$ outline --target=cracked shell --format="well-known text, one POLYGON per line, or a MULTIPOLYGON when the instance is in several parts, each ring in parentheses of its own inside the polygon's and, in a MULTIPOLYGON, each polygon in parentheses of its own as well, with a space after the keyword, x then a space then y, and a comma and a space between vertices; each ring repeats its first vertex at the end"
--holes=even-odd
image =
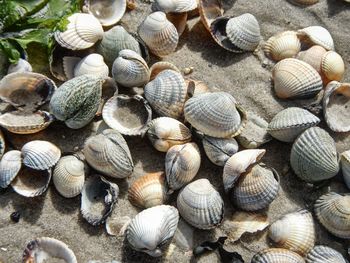
POLYGON ((215 164, 219 166, 224 166, 227 160, 234 154, 238 151, 238 145, 237 141, 233 138, 217 138, 208 136, 204 136, 202 140, 203 147, 206 154, 210 161, 215 164))
MULTIPOLYGON (((343 176, 345 182, 348 188, 350 189, 350 150, 347 150, 341 154, 341 164, 343 176)), ((0 163, 0 168, 1 166, 1 161, 0 163)))
POLYGON ((20 170, 22 165, 22 161, 21 152, 16 150, 12 150, 7 152, 6 152, 3 156, 0 162, 0 187, 3 188, 7 188, 17 175, 20 170))
POLYGON ((107 78, 109 73, 109 71, 108 67, 105 63, 103 57, 99 54, 95 54, 95 53, 87 56, 80 60, 80 61, 74 68, 74 77, 80 76, 86 74, 90 74, 101 77, 102 78, 107 78))
POLYGON ((269 38, 266 42, 263 47, 263 49, 266 55, 275 61, 279 61, 286 58, 292 58, 294 57, 300 52, 301 48, 301 44, 296 32, 292 31, 285 31, 269 38))
POLYGON ((306 263, 347 263, 347 262, 341 254, 337 251, 327 246, 317 245, 319 246, 316 246, 310 251, 306 257, 306 263))
POLYGON ((319 45, 323 47, 327 50, 334 50, 334 43, 331 35, 327 29, 323 27, 319 26, 310 26, 305 28, 304 28, 297 31, 298 35, 302 42, 304 41, 306 43, 312 45, 319 45))
POLYGON ((251 261, 251 263, 283 263, 305 263, 304 259, 301 256, 294 252, 286 249, 278 248, 270 248, 263 250, 254 255, 251 261))

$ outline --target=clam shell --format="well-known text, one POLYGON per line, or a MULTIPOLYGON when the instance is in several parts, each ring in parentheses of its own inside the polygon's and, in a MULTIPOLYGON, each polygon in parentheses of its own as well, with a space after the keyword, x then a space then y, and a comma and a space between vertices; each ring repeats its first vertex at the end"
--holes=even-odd
POLYGON ((182 13, 186 12, 191 11, 197 8, 197 1, 195 0, 155 0, 152 6, 152 10, 157 11, 161 11, 165 13, 182 13))
POLYGON ((6 152, 3 156, 0 162, 0 188, 4 188, 8 187, 13 180, 21 169, 21 163, 22 159, 21 156, 21 152, 16 150, 13 150, 6 152))
POLYGON ((320 245, 319 246, 315 246, 308 254, 306 258, 306 263, 347 263, 347 262, 341 254, 335 250, 329 247, 320 245))
POLYGON ((321 65, 322 59, 327 50, 321 46, 317 45, 315 45, 306 50, 301 52, 297 55, 297 59, 301 60, 312 66, 317 72, 321 74, 321 65))
POLYGON ((350 195, 346 194, 343 195, 332 192, 320 197, 316 202, 314 206, 315 212, 317 218, 324 227, 331 233, 336 236, 340 238, 346 239, 350 239, 350 195))
POLYGON ((177 198, 177 207, 181 216, 191 225, 197 228, 202 229, 210 229, 214 228, 222 222, 224 215, 224 203, 218 191, 217 192, 207 179, 199 179, 184 187, 179 194, 177 198))
POLYGON ((319 0, 288 0, 292 3, 299 5, 307 6, 308 5, 312 5, 319 2, 319 0))
POLYGON ((304 41, 309 44, 314 45, 319 45, 323 47, 327 50, 334 50, 334 43, 332 37, 329 32, 328 30, 323 27, 319 26, 309 26, 311 27, 307 27, 300 30, 298 30, 298 34, 302 41, 304 41))
POLYGON ((155 63, 150 67, 150 80, 151 80, 155 79, 158 74, 164 70, 170 69, 171 70, 175 71, 179 73, 181 73, 181 71, 173 64, 169 62, 164 61, 160 61, 155 63))
POLYGON ((104 63, 104 59, 103 58, 100 54, 95 54, 95 53, 89 55, 85 57, 75 66, 74 71, 74 77, 75 77, 86 74, 90 74, 101 77, 102 78, 107 78, 109 73, 109 71, 108 66, 104 63))
POLYGON ((268 126, 267 130, 271 136, 278 140, 285 142, 293 142, 297 137, 299 135, 304 131, 309 128, 317 125, 320 121, 320 119, 308 111, 301 108, 295 107, 289 107, 276 114, 271 121, 268 126))
POLYGON ((299 255, 296 253, 286 249, 276 248, 270 248, 259 252, 252 257, 251 263, 305 263, 304 259, 299 255))
POLYGON ((209 32, 211 32, 211 25, 217 18, 222 16, 224 12, 224 9, 222 8, 221 1, 217 0, 201 0, 199 1, 198 2, 198 7, 201 19, 202 22, 209 32))
POLYGON ((19 58, 18 62, 15 64, 11 64, 8 69, 7 74, 9 74, 17 72, 17 73, 22 72, 32 72, 33 70, 31 65, 28 61, 21 58, 19 58))
POLYGON ((126 237, 130 245, 133 249, 147 253, 154 257, 158 257, 162 255, 160 247, 166 243, 171 240, 175 233, 179 219, 179 215, 177 209, 174 207, 166 205, 162 205, 149 208, 144 210, 136 215, 132 220, 127 229, 126 233, 126 237))
MULTIPOLYGON (((347 150, 341 154, 341 164, 343 176, 345 182, 348 188, 350 189, 350 150, 347 150)), ((1 166, 1 161, 0 163, 0 168, 1 166)), ((3 159, 5 157, 4 155, 3 159)))
POLYGON ((343 77, 345 71, 345 67, 344 62, 341 56, 337 53, 333 51, 328 51, 323 55, 321 63, 321 71, 324 76, 325 76, 326 82, 325 80, 326 83, 333 80, 340 81, 343 77))
POLYGON ((233 138, 217 138, 208 136, 204 136, 202 140, 203 147, 206 154, 210 161, 215 164, 219 166, 224 166, 227 160, 234 154, 238 151, 238 145, 237 141, 233 138))
POLYGON ((269 38, 266 42, 263 47, 263 49, 266 55, 275 61, 279 61, 286 58, 292 58, 294 57, 300 52, 301 48, 301 44, 296 32, 292 31, 285 31, 269 38))
POLYGON ((318 127, 311 127, 302 133, 295 141, 291 150, 290 161, 291 166, 297 176, 301 179, 308 182, 315 182, 331 178, 337 174, 339 170, 338 158, 334 140, 332 138, 326 131, 318 127))
POLYGON ((136 179, 128 191, 128 198, 131 203, 136 206, 143 208, 149 208, 154 206, 161 205, 165 203, 167 199, 167 189, 165 185, 165 177, 163 172, 158 172, 156 173, 149 173, 136 179))

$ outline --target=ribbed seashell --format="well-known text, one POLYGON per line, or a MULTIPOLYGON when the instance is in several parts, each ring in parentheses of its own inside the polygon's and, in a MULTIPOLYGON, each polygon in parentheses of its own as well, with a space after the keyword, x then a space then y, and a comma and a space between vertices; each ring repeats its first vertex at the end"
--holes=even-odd
POLYGON ((33 240, 28 243, 23 253, 23 257, 22 259, 23 263, 29 263, 33 262, 35 263, 52 262, 52 259, 61 259, 65 261, 63 262, 70 263, 76 263, 78 262, 74 253, 65 243, 59 240, 53 238, 47 237, 40 237, 33 240))
MULTIPOLYGON (((349 189, 350 189, 350 150, 347 150, 341 154, 341 164, 343 177, 346 184, 349 189)), ((1 161, 0 163, 0 168, 1 166, 1 161)))
POLYGON ((22 165, 22 163, 21 152, 16 150, 13 150, 6 152, 1 159, 0 164, 0 187, 3 188, 9 187, 8 186, 16 176, 20 170, 22 165))
POLYGON ((167 13, 166 16, 169 21, 174 25, 178 33, 179 38, 182 35, 186 28, 188 16, 188 13, 186 12, 184 13, 167 13))
POLYGON ((102 26, 100 23, 93 15, 80 13, 75 13, 67 18, 69 22, 65 31, 56 31, 54 35, 57 42, 63 47, 73 50, 79 50, 88 48, 94 45, 98 40, 102 39, 104 34, 102 26))
POLYGON ((85 167, 84 162, 80 160, 76 157, 72 155, 68 155, 61 158, 55 167, 53 174, 53 182, 58 192, 63 196, 67 198, 75 197, 75 196, 79 195, 82 190, 84 184, 85 178, 85 167))
POLYGON ((59 89, 56 90, 50 102, 50 110, 58 120, 64 121, 69 128, 76 129, 82 128, 90 122, 94 117, 98 109, 102 94, 102 87, 103 79, 92 75, 84 75, 73 78, 61 85, 59 89))
POLYGON ((211 229, 216 227, 222 222, 224 214, 224 203, 219 193, 212 185, 207 179, 199 179, 184 187, 179 194, 177 198, 177 207, 181 216, 191 225, 197 228, 202 229, 211 229))
POLYGON ((147 135, 153 146, 159 151, 163 152, 167 152, 169 148, 175 145, 179 145, 184 144, 191 141, 191 133, 189 129, 185 125, 178 121, 172 118, 164 117, 160 117, 153 120, 149 123, 149 128, 147 132, 147 135))
POLYGON ((268 207, 271 202, 275 199, 278 193, 279 187, 279 180, 277 172, 273 169, 266 168, 260 165, 255 165, 249 172, 244 174, 240 176, 237 182, 234 186, 233 190, 231 194, 231 198, 234 204, 239 208, 248 211, 256 211, 268 207))
POLYGON ((331 81, 327 86, 323 98, 323 109, 324 117, 327 123, 328 127, 332 130, 336 132, 346 132, 350 131, 350 113, 349 109, 350 103, 350 83, 340 83, 336 81, 331 81))
POLYGON ((313 218, 311 213, 305 210, 302 210, 297 212, 287 214, 272 224, 269 229, 269 237, 275 242, 277 246, 283 248, 288 249, 297 253, 304 256, 314 247, 316 238, 315 229, 313 218))
POLYGON ((107 78, 109 73, 109 71, 108 66, 104 63, 104 59, 103 58, 100 54, 95 54, 95 53, 89 55, 85 57, 75 66, 74 71, 74 77, 75 77, 86 74, 90 74, 101 77, 102 78, 107 78))
POLYGON ((4 155, 5 149, 6 148, 5 139, 3 134, 1 130, 0 131, 0 158, 4 155))
POLYGON ((344 62, 341 56, 337 53, 333 51, 328 51, 323 55, 321 63, 321 71, 323 75, 325 78, 325 83, 327 83, 333 80, 338 81, 340 81, 343 77, 345 71, 345 67, 344 62))
POLYGON ((303 180, 309 182, 315 182, 331 178, 337 174, 339 170, 338 158, 334 140, 326 131, 318 127, 311 127, 302 133, 295 141, 291 150, 290 161, 291 166, 297 176, 303 180))
POLYGON ((304 259, 301 256, 294 252, 287 249, 277 248, 270 248, 259 252, 252 257, 251 263, 305 263, 304 259))
POLYGON ((304 5, 304 6, 308 5, 312 5, 319 2, 319 0, 288 0, 291 2, 298 5, 304 5))
POLYGON ((151 80, 155 79, 158 74, 164 70, 171 70, 175 71, 179 73, 181 73, 181 71, 173 64, 169 62, 163 61, 159 61, 155 63, 150 67, 150 80, 151 80))
POLYGON ((306 263, 347 263, 347 262, 341 254, 337 251, 329 247, 321 245, 317 246, 315 246, 308 254, 306 258, 306 263))
POLYGON ((301 39, 301 41, 305 41, 309 44, 314 45, 319 45, 323 47, 327 50, 334 50, 334 43, 331 35, 328 30, 323 27, 319 26, 310 26, 299 30, 298 29, 298 34, 301 39))
POLYGON ((118 197, 119 193, 119 189, 118 185, 108 181, 104 177, 96 175, 92 175, 86 179, 81 193, 81 211, 82 215, 90 224, 94 226, 102 224, 105 222, 107 217, 112 213, 113 209, 118 197))
POLYGON ((201 159, 200 152, 198 146, 194 143, 187 143, 185 144, 172 146, 168 151, 165 158, 165 169, 166 177, 169 189, 173 191, 179 189, 188 183, 191 182, 198 172, 201 163, 201 159))
POLYGON ((314 45, 308 49, 299 53, 296 58, 305 62, 313 67, 317 72, 321 74, 321 65, 322 59, 327 50, 321 46, 317 45, 314 45))
POLYGON ((150 76, 150 71, 146 62, 139 54, 132 50, 125 49, 120 51, 119 55, 113 64, 112 70, 112 74, 115 81, 125 87, 139 87, 144 85, 149 82, 150 76))
POLYGON ((346 239, 350 239, 350 194, 343 194, 343 195, 332 192, 320 197, 316 202, 314 206, 315 212, 317 218, 324 227, 331 233, 336 236, 340 238, 346 239))
POLYGON ((301 48, 301 44, 299 39, 295 31, 285 31, 269 38, 266 42, 263 47, 263 49, 266 55, 275 61, 279 61, 286 58, 292 58, 294 57, 300 52, 301 48))
POLYGON ((114 130, 110 129, 106 129, 101 133, 97 135, 89 137, 85 143, 83 151, 85 157, 88 164, 98 171, 108 176, 116 178, 124 178, 132 174, 134 167, 130 151, 126 142, 120 133, 114 130))
POLYGON ((308 111, 304 109, 296 107, 289 107, 276 114, 271 121, 268 126, 267 130, 271 135, 273 137, 278 140, 285 142, 293 142, 297 137, 299 135, 304 131, 309 128, 317 125, 320 121, 320 119, 308 111))
POLYGON ((195 96, 186 101, 184 111, 185 119, 195 128, 207 135, 220 138, 233 137, 239 134, 244 124, 245 114, 237 110, 237 103, 233 96, 225 92, 214 92, 212 93, 206 93, 195 96))
POLYGON ((152 6, 152 10, 159 11, 161 11, 165 13, 182 13, 191 11, 197 8, 197 1, 195 0, 155 0, 152 6))
POLYGON ((172 206, 165 205, 161 205, 146 209, 139 213, 133 218, 128 227, 126 233, 126 237, 129 243, 132 248, 138 251, 144 252, 154 257, 159 257, 162 255, 161 246, 165 244, 172 239, 175 233, 179 219, 179 214, 176 208, 172 206))
POLYGON ((206 154, 210 161, 215 164, 219 166, 224 166, 227 160, 234 154, 238 151, 238 145, 237 141, 233 138, 217 138, 208 136, 204 136, 202 140, 203 147, 206 154))
POLYGON ((168 55, 174 52, 177 46, 179 40, 179 36, 176 28, 171 22, 167 20, 165 13, 159 11, 150 14, 146 18, 138 28, 138 33, 141 38, 146 44, 152 53, 160 57, 168 55))
POLYGON ((149 173, 136 179, 128 191, 128 198, 131 203, 136 206, 143 208, 149 208, 154 206, 161 205, 165 203, 167 199, 167 189, 165 183, 165 176, 163 172, 158 172, 156 173, 149 173))
POLYGON ((7 74, 9 74, 17 72, 17 73, 22 72, 32 72, 33 70, 31 65, 28 61, 21 58, 19 58, 18 62, 15 64, 11 64, 8 69, 7 74))
POLYGON ((54 166, 57 163, 61 156, 61 152, 59 148, 55 145, 50 142, 46 141, 39 140, 35 140, 27 143, 23 146, 21 150, 23 159, 23 164, 30 168, 38 170, 47 170, 54 166))

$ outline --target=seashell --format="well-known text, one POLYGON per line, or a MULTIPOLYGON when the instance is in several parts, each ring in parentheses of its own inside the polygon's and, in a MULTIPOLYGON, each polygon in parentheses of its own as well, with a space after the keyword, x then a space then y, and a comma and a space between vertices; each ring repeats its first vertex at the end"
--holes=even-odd
POLYGON ((98 109, 102 94, 102 87, 103 79, 90 75, 83 75, 74 78, 61 85, 54 94, 50 102, 50 110, 58 120, 64 121, 69 128, 76 129, 82 128, 90 122, 94 117, 98 109))
POLYGON ((204 136, 202 140, 203 147, 206 154, 210 161, 215 164, 219 166, 224 166, 227 160, 234 154, 238 151, 238 145, 237 141, 233 138, 217 138, 208 136, 204 136))
POLYGON ((211 26, 210 26, 215 20, 216 19, 222 16, 224 12, 224 9, 222 8, 221 1, 217 0, 202 0, 198 1, 198 6, 199 12, 201 19, 202 22, 208 31, 211 32, 211 26))
MULTIPOLYGON (((341 154, 341 164, 343 177, 346 184, 349 189, 350 189, 350 150, 347 150, 341 154)), ((1 161, 0 163, 0 168, 1 166, 1 161)), ((3 159, 5 157, 4 155, 3 159)), ((1 171, 0 173, 1 175, 1 171)))
POLYGON ((154 257, 159 257, 163 254, 160 247, 171 240, 175 233, 179 219, 179 215, 177 210, 175 207, 166 205, 161 205, 146 209, 137 214, 132 220, 127 229, 126 233, 126 237, 129 243, 132 248, 138 251, 144 252, 154 257))
POLYGON ((15 73, 15 72, 19 73, 26 72, 32 72, 33 70, 31 65, 27 60, 20 58, 16 64, 11 64, 8 69, 7 74, 15 73))
POLYGON ((54 166, 57 163, 61 156, 61 152, 59 148, 55 145, 50 142, 46 141, 38 140, 34 140, 27 143, 23 146, 21 150, 23 159, 23 164, 30 168, 37 170, 47 170, 54 166))
POLYGON ((329 32, 328 30, 323 27, 319 26, 311 26, 307 27, 297 31, 298 35, 302 42, 304 41, 305 42, 311 45, 319 45, 323 47, 327 50, 334 50, 334 43, 332 37, 329 32))
POLYGON ((306 50, 301 52, 297 55, 297 59, 301 60, 312 66, 317 72, 321 74, 321 65, 322 59, 327 50, 321 46, 317 45, 315 45, 306 50))
POLYGON ((154 206, 161 205, 165 203, 167 199, 167 190, 165 184, 165 177, 163 172, 158 172, 156 173, 149 173, 136 179, 128 191, 128 198, 131 203, 136 206, 143 208, 149 208, 154 206))
POLYGON ((41 237, 29 242, 23 253, 22 260, 25 263, 29 263, 34 262, 36 263, 51 262, 53 258, 60 259, 64 260, 67 263, 76 263, 78 262, 74 253, 65 243, 59 240, 53 238, 47 237, 41 237))
POLYGON ((207 135, 220 138, 233 137, 240 133, 245 123, 245 115, 237 106, 236 100, 229 93, 223 92, 214 92, 212 93, 206 93, 195 96, 186 101, 184 111, 185 119, 195 128, 207 135))
POLYGON ((279 61, 286 58, 292 58, 294 57, 300 52, 301 48, 301 44, 296 32, 292 31, 285 31, 269 38, 266 42, 263 47, 263 49, 266 55, 275 61, 279 61))
POLYGON ((118 95, 110 98, 104 105, 102 115, 104 120, 109 127, 125 135, 140 135, 144 133, 147 129, 149 124, 152 119, 152 112, 151 108, 146 100, 142 96, 138 95, 131 97, 124 95, 118 95))
POLYGON ((124 178, 132 174, 134 167, 130 151, 126 142, 120 133, 111 129, 106 129, 101 133, 97 135, 91 137, 86 140, 84 147, 83 152, 87 162, 91 166, 96 170, 108 176, 115 178, 124 178))
POLYGON ((279 178, 277 172, 273 169, 272 169, 258 165, 254 165, 250 171, 241 175, 235 185, 231 194, 231 198, 234 204, 239 208, 243 210, 250 211, 254 211, 266 208, 277 196, 279 188, 279 178))
POLYGON ((174 240, 177 247, 183 250, 188 251, 194 248, 194 235, 195 229, 184 221, 183 219, 180 219, 178 223, 177 229, 174 236, 174 240))
POLYGON ((331 81, 327 86, 323 98, 323 109, 324 117, 330 129, 336 132, 346 132, 350 131, 350 114, 349 110, 350 102, 350 83, 340 83, 336 81, 331 81))
POLYGON ((80 160, 76 157, 72 155, 68 155, 61 158, 55 167, 53 174, 53 182, 58 192, 63 196, 67 198, 75 197, 81 193, 84 184, 85 178, 85 167, 84 162, 80 160))
POLYGON ((108 67, 104 62, 104 60, 102 56, 94 53, 89 55, 85 57, 77 64, 76 65, 74 69, 74 77, 75 77, 86 74, 90 74, 101 77, 102 78, 107 78, 109 73, 109 71, 108 67))
POLYGON ((281 111, 275 115, 269 124, 267 130, 271 136, 278 140, 285 142, 292 142, 304 131, 309 128, 317 125, 320 121, 320 119, 308 111, 304 109, 296 107, 290 107, 281 111))
POLYGON ((178 121, 174 119, 166 117, 160 117, 153 120, 148 124, 149 128, 147 131, 147 135, 153 146, 159 151, 163 152, 167 152, 169 148, 175 145, 179 145, 184 144, 191 141, 191 133, 189 129, 185 125, 178 121))
POLYGON ((131 218, 127 216, 118 217, 111 217, 113 216, 106 218, 105 228, 107 233, 112 236, 124 236, 126 229, 131 221, 131 218))
POLYGON ((182 13, 191 11, 197 8, 197 1, 195 0, 155 0, 153 4, 152 5, 152 10, 155 11, 161 11, 165 13, 182 13))
POLYGON ((284 99, 309 98, 316 95, 322 88, 322 81, 320 76, 314 68, 308 64, 300 60, 291 58, 287 58, 277 63, 274 67, 272 72, 272 76, 274 81, 274 89, 276 93, 277 97, 284 99))
POLYGON ((90 224, 94 226, 99 225, 104 223, 106 219, 112 212, 117 199, 119 192, 119 186, 106 180, 104 177, 95 175, 87 178, 84 184, 81 194, 81 211, 82 215, 90 224))
POLYGON ((142 86, 149 82, 150 75, 150 71, 146 62, 139 54, 132 50, 125 49, 120 51, 118 58, 114 61, 113 65, 112 72, 113 77, 117 83, 122 85, 125 87, 137 87, 142 86))
POLYGON ((102 39, 104 34, 103 29, 99 21, 91 14, 75 13, 67 18, 69 22, 64 32, 56 31, 54 34, 56 41, 63 47, 73 50, 79 50, 88 48, 94 45, 98 40, 102 39))
POLYGON ((21 152, 16 150, 13 150, 6 152, 3 156, 0 162, 0 188, 4 188, 8 187, 13 180, 21 169, 21 163, 22 159, 21 156, 21 152))
POLYGON ((335 250, 329 247, 320 245, 319 246, 315 246, 308 254, 306 258, 306 262, 309 263, 347 263, 347 262, 341 254, 335 250))
POLYGON ((324 227, 331 233, 339 238, 348 239, 350 238, 350 194, 339 194, 332 192, 320 197, 316 202, 314 206, 315 212, 317 218, 324 227))
POLYGON ((288 0, 291 2, 298 5, 312 5, 319 2, 319 0, 288 0))
POLYGON ((302 133, 295 141, 292 148, 290 158, 290 163, 296 175, 301 179, 308 182, 315 182, 331 178, 337 174, 339 170, 338 158, 334 140, 332 138, 326 131, 318 127, 311 127, 302 133))
POLYGON ((0 131, 0 160, 1 158, 4 154, 5 150, 5 145, 6 147, 5 143, 5 139, 3 134, 1 130, 0 131))
POLYGON ((141 24, 138 29, 138 33, 141 38, 146 44, 149 48, 151 52, 155 55, 160 57, 168 55, 174 52, 177 46, 179 40, 179 36, 176 28, 171 22, 167 20, 165 13, 160 11, 149 14, 146 18, 141 24))
POLYGON ((184 13, 167 13, 166 16, 167 20, 169 20, 175 27, 178 33, 179 38, 182 35, 186 28, 187 23, 188 13, 186 12, 184 13))
POLYGON ((182 189, 177 198, 177 207, 182 218, 186 220, 189 224, 197 228, 202 229, 213 229, 222 222, 224 214, 224 203, 218 191, 217 192, 207 179, 199 179, 189 184, 182 189))
POLYGON ((314 247, 316 238, 315 229, 313 218, 311 213, 305 210, 302 210, 297 212, 287 214, 272 224, 269 229, 269 237, 275 242, 277 246, 283 248, 288 249, 297 253, 304 256, 314 247))
POLYGON ((164 61, 160 61, 155 63, 150 67, 150 80, 151 80, 155 79, 158 74, 164 70, 170 69, 171 70, 175 71, 179 73, 181 73, 181 71, 173 64, 169 62, 164 61))
POLYGON ((185 101, 187 97, 187 87, 184 79, 181 74, 172 70, 164 70, 157 75, 155 79, 147 84, 144 89, 144 93, 145 97, 152 107, 159 115, 168 117, 177 118, 181 118, 183 114, 183 109, 185 101))
POLYGON ((345 67, 344 62, 341 56, 337 53, 333 51, 328 51, 323 55, 321 63, 321 71, 322 73, 325 78, 325 82, 327 83, 333 80, 339 81, 343 78, 344 70, 345 72, 345 67))
POLYGON ((250 263, 301 263, 305 263, 304 259, 301 256, 294 252, 286 249, 276 248, 270 248, 263 250, 254 255, 250 263))
POLYGON ((192 79, 185 79, 185 81, 187 85, 188 94, 192 95, 192 97, 199 95, 199 94, 208 93, 210 92, 210 90, 206 83, 205 83, 202 81, 200 81, 192 79))
POLYGON ((174 191, 179 189, 188 183, 191 182, 198 172, 201 163, 201 159, 200 152, 198 146, 194 143, 188 143, 181 145, 175 145, 170 148, 167 153, 165 159, 165 170, 167 182, 170 190, 174 191))

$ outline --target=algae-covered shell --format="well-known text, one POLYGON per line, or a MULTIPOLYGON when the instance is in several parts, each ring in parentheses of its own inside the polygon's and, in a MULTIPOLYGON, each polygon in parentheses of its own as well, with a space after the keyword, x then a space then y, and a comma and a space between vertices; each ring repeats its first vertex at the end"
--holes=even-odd
POLYGON ((345 67, 344 62, 342 58, 337 52, 333 51, 328 51, 323 55, 321 63, 321 71, 325 79, 326 84, 327 82, 335 80, 336 81, 340 81, 343 77, 345 71, 345 67))
POLYGON ((298 30, 298 34, 302 42, 303 41, 304 41, 309 44, 314 45, 319 45, 323 47, 327 50, 334 50, 334 43, 331 35, 327 29, 321 26, 311 26, 298 30))
POLYGON ((16 64, 11 64, 8 69, 7 74, 18 72, 32 72, 33 70, 31 65, 27 60, 20 58, 16 64))
POLYGON ((195 0, 155 0, 152 6, 153 11, 154 10, 161 11, 165 13, 179 13, 188 12, 193 10, 197 8, 197 1, 195 0))
POLYGON ((271 121, 268 126, 268 132, 276 139, 285 142, 293 142, 297 137, 299 135, 304 131, 309 128, 317 125, 320 121, 320 119, 308 111, 304 109, 296 107, 289 107, 276 114, 271 121))
MULTIPOLYGON (((348 188, 350 189, 350 150, 347 150, 341 154, 341 164, 343 176, 345 182, 348 188)), ((0 161, 0 165, 1 167, 1 163, 0 161)))
POLYGON ((75 77, 86 74, 91 74, 96 76, 100 76, 102 78, 107 78, 109 73, 109 71, 108 67, 105 63, 103 57, 99 54, 97 54, 93 53, 83 58, 74 68, 74 75, 75 77))
POLYGON ((219 166, 224 166, 227 160, 234 154, 238 151, 238 145, 237 141, 233 138, 217 138, 208 136, 204 136, 202 140, 203 147, 206 154, 210 161, 215 164, 219 166))
POLYGON ((224 203, 219 193, 212 185, 207 179, 199 179, 184 187, 179 194, 177 198, 177 207, 181 216, 190 224, 195 227, 201 229, 210 229, 214 228, 219 225, 222 221, 224 216, 224 203))
POLYGON ((251 263, 305 263, 304 259, 301 256, 294 252, 287 249, 277 248, 270 248, 261 251, 254 255, 251 261, 251 263))
POLYGON ((322 59, 327 50, 321 46, 317 45, 314 45, 308 49, 299 53, 296 58, 305 62, 313 67, 317 72, 321 74, 321 65, 322 59))
POLYGON ((306 263, 347 263, 347 262, 343 256, 337 251, 327 246, 319 245, 317 246, 316 246, 310 251, 306 257, 306 263))
POLYGON ((21 152, 16 150, 13 150, 6 152, 1 159, 0 164, 0 188, 4 188, 8 187, 13 180, 17 175, 20 170, 22 165, 22 161, 21 152))
POLYGON ((292 148, 290 158, 290 163, 292 168, 298 177, 307 182, 315 182, 331 178, 337 174, 339 170, 338 158, 334 140, 326 131, 318 127, 311 127, 302 133, 295 141, 292 148))
POLYGON ((300 52, 301 48, 301 44, 296 32, 294 31, 285 31, 269 38, 266 42, 263 47, 263 49, 266 55, 275 61, 279 61, 286 58, 292 58, 294 57, 300 52))
POLYGON ((155 63, 150 67, 150 80, 151 80, 155 79, 158 74, 164 70, 172 70, 176 72, 181 73, 181 71, 173 64, 169 62, 165 61, 159 61, 155 63))

